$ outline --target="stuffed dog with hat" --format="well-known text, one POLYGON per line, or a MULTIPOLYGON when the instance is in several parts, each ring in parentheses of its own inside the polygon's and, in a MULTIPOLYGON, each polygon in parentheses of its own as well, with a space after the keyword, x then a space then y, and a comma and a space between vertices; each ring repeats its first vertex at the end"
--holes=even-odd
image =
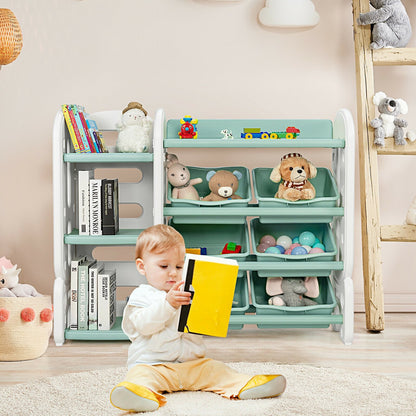
POLYGON ((274 196, 276 198, 285 199, 291 201, 314 199, 316 193, 315 189, 308 179, 316 177, 317 169, 306 159, 299 153, 290 153, 285 155, 281 159, 281 163, 273 169, 270 175, 270 180, 278 184, 282 179, 277 192, 274 196))

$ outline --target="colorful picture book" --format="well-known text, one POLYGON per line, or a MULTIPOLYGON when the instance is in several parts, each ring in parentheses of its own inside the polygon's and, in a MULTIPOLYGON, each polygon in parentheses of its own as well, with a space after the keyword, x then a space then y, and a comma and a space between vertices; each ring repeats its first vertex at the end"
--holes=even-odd
POLYGON ((187 253, 185 258, 185 262, 183 272, 183 279, 185 282, 183 290, 192 292, 192 301, 190 305, 183 305, 181 307, 178 331, 212 336, 223 337, 227 336, 229 322, 237 278, 238 270, 238 264, 236 260, 212 256, 191 254, 187 253))
POLYGON ((72 104, 63 104, 61 107, 66 124, 73 146, 75 153, 104 153, 108 151, 104 143, 103 137, 94 120, 90 119, 83 106, 72 104))

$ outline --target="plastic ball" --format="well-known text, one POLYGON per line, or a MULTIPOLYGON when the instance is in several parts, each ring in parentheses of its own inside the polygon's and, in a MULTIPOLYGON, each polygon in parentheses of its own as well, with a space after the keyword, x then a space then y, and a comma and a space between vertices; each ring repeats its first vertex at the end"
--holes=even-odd
POLYGON ((26 322, 30 322, 34 320, 35 316, 35 312, 33 309, 33 308, 28 307, 21 310, 21 319, 26 322))
POLYGON ((4 308, 0 308, 0 322, 6 322, 9 318, 10 313, 9 312, 8 310, 4 308))
POLYGON ((308 231, 303 231, 299 236, 299 241, 301 245, 306 245, 313 246, 315 242, 316 237, 315 236, 312 232, 308 231))
POLYGON ((280 251, 280 254, 283 254, 285 252, 285 248, 284 247, 280 245, 276 245, 275 247, 280 251))
POLYGON ((298 247, 294 247, 291 252, 292 255, 303 255, 308 254, 306 249, 305 248, 301 246, 296 246, 298 247))
POLYGON ((49 322, 52 320, 53 314, 52 310, 48 308, 44 308, 41 312, 40 315, 40 319, 44 322, 49 322))
POLYGON ((292 242, 292 240, 289 236, 285 235, 283 235, 279 237, 278 238, 276 241, 276 245, 280 245, 287 249, 291 246, 292 242))
POLYGON ((293 248, 301 246, 301 244, 297 243, 293 243, 295 244, 291 244, 291 246, 289 248, 293 250, 293 248))
POLYGON ((269 246, 265 244, 259 244, 256 248, 257 252, 262 253, 264 253, 269 246))
POLYGON ((313 245, 313 248, 319 248, 323 250, 324 252, 325 250, 325 246, 321 243, 317 243, 313 245))
POLYGON ((276 244, 276 239, 271 235, 264 235, 260 240, 260 244, 264 244, 268 246, 275 246, 276 244))
POLYGON ((299 243, 299 237, 297 236, 293 238, 292 243, 299 243))
POLYGON ((304 247, 307 251, 309 253, 312 247, 308 245, 302 245, 302 247, 304 247))
POLYGON ((325 251, 321 249, 322 248, 317 247, 313 247, 310 251, 309 254, 323 253, 325 251))
POLYGON ((292 250, 293 249, 289 248, 285 250, 284 254, 286 255, 290 255, 292 250))
POLYGON ((276 254, 280 254, 280 250, 276 247, 274 246, 270 246, 272 247, 268 247, 265 251, 265 253, 276 254))

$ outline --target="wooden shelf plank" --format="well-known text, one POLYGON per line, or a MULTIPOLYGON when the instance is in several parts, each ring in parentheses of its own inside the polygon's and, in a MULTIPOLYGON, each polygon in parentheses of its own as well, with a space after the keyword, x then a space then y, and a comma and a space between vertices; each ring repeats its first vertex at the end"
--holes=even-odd
POLYGON ((383 65, 416 65, 416 48, 381 48, 383 49, 373 50, 373 64, 378 66, 383 65))
POLYGON ((408 242, 416 242, 416 225, 385 225, 381 227, 381 241, 387 241, 408 242))
POLYGON ((394 145, 394 138, 386 138, 384 147, 377 147, 377 153, 380 155, 416 155, 416 142, 409 142, 408 140, 406 145, 394 145))

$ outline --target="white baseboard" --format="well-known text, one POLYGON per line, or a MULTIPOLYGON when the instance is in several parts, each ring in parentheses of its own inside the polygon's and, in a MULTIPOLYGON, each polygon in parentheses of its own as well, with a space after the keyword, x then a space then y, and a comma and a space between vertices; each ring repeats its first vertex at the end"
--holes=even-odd
MULTIPOLYGON (((384 312, 416 312, 416 292, 409 293, 384 293, 384 312)), ((355 293, 354 298, 355 298, 354 307, 354 312, 365 312, 364 298, 364 294, 362 293, 355 293)))

